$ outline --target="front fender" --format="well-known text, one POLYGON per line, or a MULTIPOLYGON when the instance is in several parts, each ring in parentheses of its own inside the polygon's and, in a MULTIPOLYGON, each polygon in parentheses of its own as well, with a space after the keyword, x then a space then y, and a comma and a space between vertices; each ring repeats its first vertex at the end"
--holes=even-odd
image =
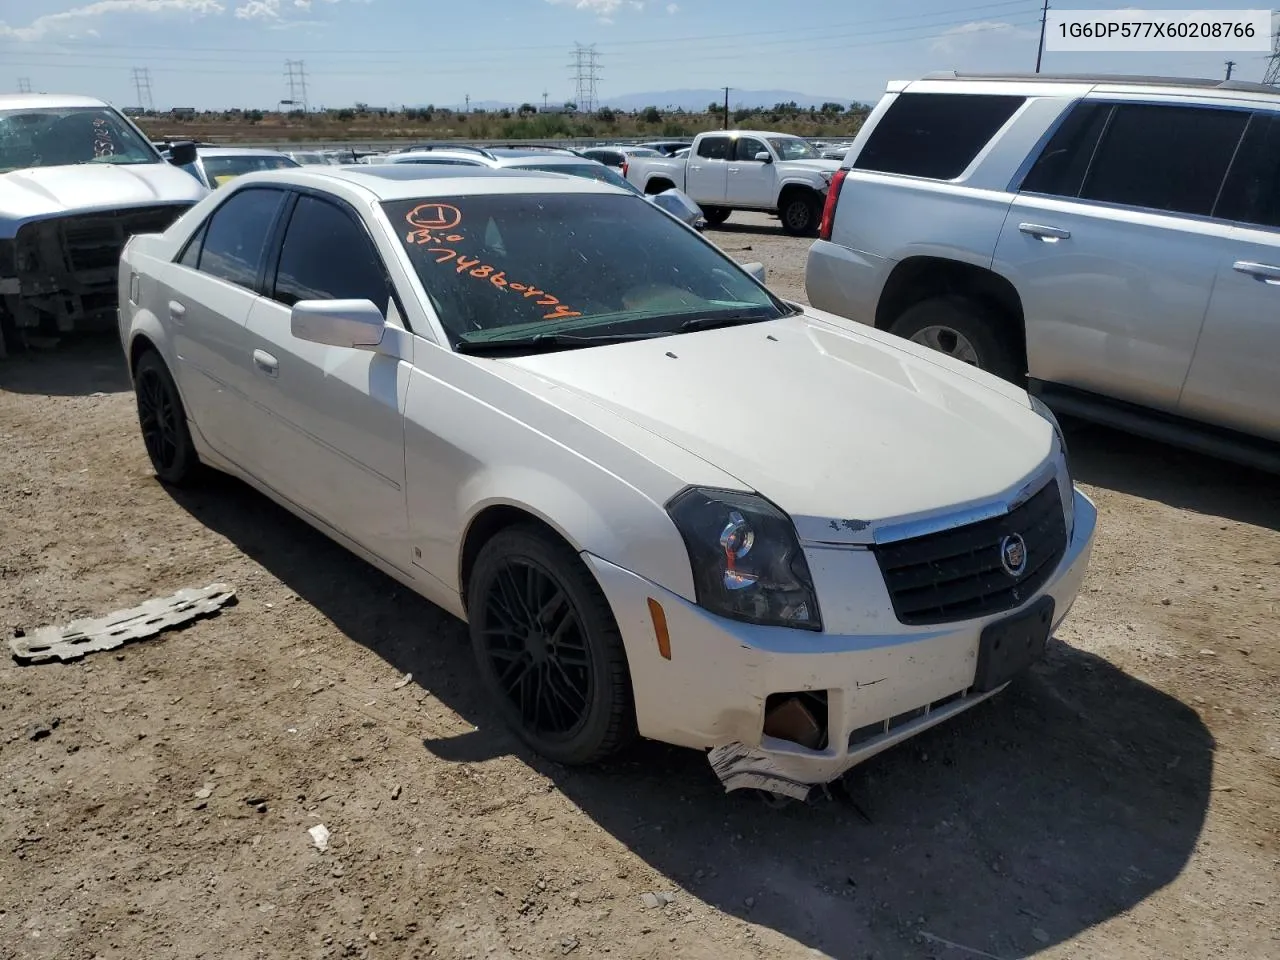
POLYGON ((828 184, 819 177, 794 174, 784 177, 779 183, 779 194, 788 187, 800 186, 809 189, 818 194, 825 194, 828 184))
POLYGON ((472 477, 458 492, 458 513, 464 518, 463 535, 459 541, 459 586, 461 582, 462 545, 477 518, 491 507, 512 507, 527 513, 551 527, 579 553, 591 553, 657 583, 687 599, 694 599, 694 586, 687 550, 679 533, 661 505, 656 504, 616 479, 611 490, 607 483, 590 482, 587 486, 589 493, 544 470, 525 466, 506 465, 483 470, 472 477))

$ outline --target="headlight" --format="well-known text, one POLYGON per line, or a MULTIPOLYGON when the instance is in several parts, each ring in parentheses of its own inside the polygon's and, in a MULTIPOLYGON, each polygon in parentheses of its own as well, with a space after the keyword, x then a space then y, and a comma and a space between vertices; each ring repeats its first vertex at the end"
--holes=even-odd
POLYGON ((791 519, 771 503, 754 494, 692 487, 679 494, 668 504, 668 512, 687 545, 693 573, 697 603, 710 612, 739 621, 820 631, 822 626, 809 569, 791 519))
POLYGON ((1032 409, 1052 425, 1058 446, 1057 457, 1060 461, 1058 479, 1064 509, 1067 534, 1069 539, 1073 534, 1074 526, 1074 486, 1070 473, 1068 449, 1064 433, 1057 418, 1044 402, 1031 395, 1030 399, 1032 409))

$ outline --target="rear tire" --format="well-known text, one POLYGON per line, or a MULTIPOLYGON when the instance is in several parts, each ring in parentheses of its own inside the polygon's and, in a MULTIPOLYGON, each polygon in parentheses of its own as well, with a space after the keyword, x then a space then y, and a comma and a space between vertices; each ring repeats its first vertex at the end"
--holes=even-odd
POLYGON ((707 221, 708 226, 719 226, 726 222, 729 218, 732 212, 729 208, 710 206, 701 206, 703 214, 707 221))
POLYGON ((779 210, 779 215, 784 231, 793 236, 812 236, 817 234, 822 212, 821 204, 817 196, 808 192, 795 192, 786 196, 779 210))
POLYGON ((184 408, 177 388, 161 356, 155 350, 149 349, 139 357, 134 369, 134 385, 139 421, 148 455, 157 476, 164 483, 176 486, 188 485, 198 477, 201 467, 188 427, 184 408))
POLYGON ((619 629, 602 591, 579 557, 562 541, 534 525, 504 528, 482 546, 466 587, 469 630, 481 680, 509 728, 535 751, 553 761, 575 765, 593 763, 625 747, 636 735, 635 709, 627 661, 619 629))
POLYGON ((891 333, 951 356, 1016 384, 1024 378, 1024 371, 1020 371, 1011 337, 1007 332, 1003 316, 968 298, 956 296, 931 298, 909 307, 888 327, 891 333))

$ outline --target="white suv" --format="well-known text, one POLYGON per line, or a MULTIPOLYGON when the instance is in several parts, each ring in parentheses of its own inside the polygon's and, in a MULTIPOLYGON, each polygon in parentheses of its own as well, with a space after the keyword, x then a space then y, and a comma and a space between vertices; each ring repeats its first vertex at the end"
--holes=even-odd
POLYGON ((1268 468, 1280 468, 1280 175, 1280 91, 1250 83, 1129 77, 965 76, 950 73, 889 85, 834 178, 818 239, 809 253, 805 290, 812 305, 901 335, 1028 386, 1058 410, 1268 468))

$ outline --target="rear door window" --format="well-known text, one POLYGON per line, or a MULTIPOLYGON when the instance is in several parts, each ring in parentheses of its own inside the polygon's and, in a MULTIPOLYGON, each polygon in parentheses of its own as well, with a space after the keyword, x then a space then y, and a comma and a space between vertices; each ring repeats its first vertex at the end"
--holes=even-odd
POLYGON ((1004 95, 903 93, 896 98, 875 127, 852 166, 857 169, 945 180, 955 179, 965 170, 996 133, 1025 101, 1025 97, 1004 95))
POLYGON ((197 267, 202 272, 251 290, 257 289, 268 241, 285 198, 284 192, 274 189, 253 187, 237 191, 214 211, 206 229, 197 267))
POLYGON ((1246 111, 1168 105, 1116 104, 1083 182, 1080 198, 1182 214, 1211 215, 1217 198, 1250 116, 1246 111))
POLYGON ((697 156, 708 159, 728 160, 732 141, 727 137, 707 137, 700 140, 697 152, 697 156))

